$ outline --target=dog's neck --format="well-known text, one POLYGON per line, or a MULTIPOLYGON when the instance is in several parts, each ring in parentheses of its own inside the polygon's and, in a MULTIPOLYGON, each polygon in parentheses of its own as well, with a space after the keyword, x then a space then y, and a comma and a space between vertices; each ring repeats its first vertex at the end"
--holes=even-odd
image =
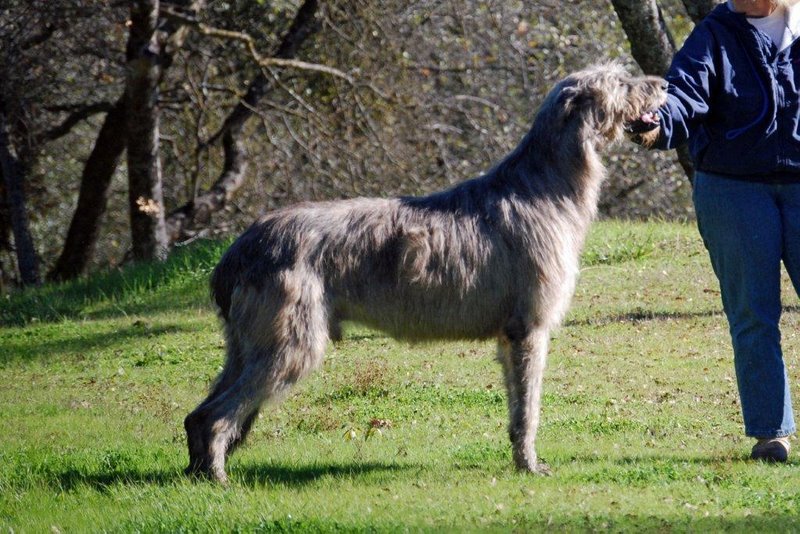
POLYGON ((535 192, 537 196, 552 197, 573 202, 594 215, 598 203, 600 187, 605 176, 605 169, 597 150, 608 141, 596 132, 588 131, 589 125, 577 119, 569 121, 560 128, 554 128, 550 117, 545 113, 539 113, 530 131, 507 160, 509 179, 518 181, 525 187, 535 192))

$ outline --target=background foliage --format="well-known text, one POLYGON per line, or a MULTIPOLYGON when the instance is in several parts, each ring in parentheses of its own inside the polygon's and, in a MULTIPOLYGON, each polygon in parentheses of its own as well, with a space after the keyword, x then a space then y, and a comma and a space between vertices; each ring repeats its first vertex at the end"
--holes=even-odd
MULTIPOLYGON (((299 70, 285 71, 274 91, 257 107, 258 119, 246 124, 246 147, 251 160, 245 184, 225 213, 217 214, 204 234, 238 231, 264 211, 290 202, 360 195, 424 194, 483 172, 514 147, 526 131, 544 94, 565 74, 595 62, 617 60, 636 72, 623 31, 609 2, 470 0, 358 0, 322 2, 319 9, 320 28, 297 55, 301 60, 332 66, 351 75, 353 83, 329 75, 299 70)), ((120 96, 125 70, 127 4, 102 0, 8 1, 0 11, 0 93, 15 123, 24 125, 22 138, 31 166, 26 184, 33 237, 45 269, 57 256, 76 203, 81 168, 91 149, 103 116, 95 113, 61 137, 45 142, 40 137, 63 121, 70 110, 87 105, 109 106, 120 96), (50 36, 27 50, 21 45, 49 30, 50 36)), ((222 156, 220 147, 199 148, 216 131, 258 70, 242 43, 192 33, 175 54, 161 84, 161 150, 166 211, 181 205, 215 181, 222 156)), ((691 218, 688 182, 671 153, 649 153, 627 142, 606 154, 611 176, 600 203, 605 216, 691 218)), ((273 49, 297 9, 297 1, 210 1, 199 18, 212 27, 249 33, 263 52, 273 49)), ((126 165, 121 164, 116 172, 93 266, 118 264, 129 247, 126 165)), ((674 35, 681 41, 691 25, 679 1, 660 2, 674 35)), ((7 246, 0 247, 0 268, 8 279, 13 271, 8 221, 0 216, 0 229, 7 246)))

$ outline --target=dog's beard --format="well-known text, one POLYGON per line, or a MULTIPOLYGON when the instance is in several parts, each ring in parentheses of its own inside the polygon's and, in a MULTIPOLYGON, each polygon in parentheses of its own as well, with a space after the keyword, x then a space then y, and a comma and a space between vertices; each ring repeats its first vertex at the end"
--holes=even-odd
POLYGON ((635 119, 628 121, 624 124, 623 129, 627 137, 634 142, 643 146, 648 147, 652 146, 660 135, 660 120, 657 111, 647 111, 635 119))
POLYGON ((642 114, 637 118, 626 123, 624 127, 625 132, 631 135, 643 135, 660 127, 660 121, 657 112, 653 111, 649 111, 642 114))
POLYGON ((656 128, 640 133, 630 133, 626 134, 629 139, 634 142, 644 147, 648 148, 654 145, 660 135, 660 127, 657 126, 656 128))

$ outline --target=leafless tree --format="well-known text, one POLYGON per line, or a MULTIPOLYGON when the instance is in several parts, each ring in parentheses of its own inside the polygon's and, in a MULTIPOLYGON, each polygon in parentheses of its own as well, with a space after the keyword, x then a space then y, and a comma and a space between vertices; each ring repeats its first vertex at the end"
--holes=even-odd
POLYGON ((158 99, 161 70, 159 59, 162 52, 162 38, 159 34, 159 0, 130 0, 130 32, 127 45, 126 116, 128 187, 132 251, 133 260, 165 259, 167 252, 167 245, 161 171, 159 127, 160 115, 158 99))
MULTIPOLYGON (((650 8, 652 31, 638 34, 644 40, 660 37, 649 49, 663 48, 668 28, 678 42, 702 8, 700 0, 579 3, 509 0, 455 2, 386 0, 297 0, 290 2, 167 0, 7 0, 8 10, 0 12, 0 93, 6 101, 10 153, 21 159, 32 247, 53 280, 67 280, 102 265, 116 265, 135 248, 128 213, 163 209, 167 245, 238 230, 265 211, 294 201, 349 196, 418 194, 445 187, 486 169, 518 142, 546 91, 571 71, 612 58, 634 65, 622 47, 626 37, 615 9, 625 4, 640 15, 650 8), (158 21, 136 46, 137 60, 125 54, 137 28, 130 5, 158 6, 158 21), (136 112, 144 121, 129 118, 133 81, 146 82, 136 112), (128 142, 128 125, 151 132, 135 134, 140 149, 122 157, 128 142), (153 189, 157 176, 160 162, 163 199, 157 203, 153 189), (134 161, 148 162, 141 191, 134 161), (126 78, 135 62, 150 76, 126 78)), ((600 205, 603 214, 639 217, 648 215, 681 216, 690 212, 685 177, 669 154, 642 152, 626 143, 607 155, 611 178, 600 205)), ((0 190, 0 270, 22 280, 11 260, 19 249, 13 234, 9 191, 4 178, 0 190)))
MULTIPOLYGON (((221 140, 224 152, 224 158, 220 175, 208 190, 191 198, 187 203, 173 211, 167 219, 168 237, 171 244, 185 237, 195 226, 208 224, 211 215, 223 209, 243 184, 248 164, 248 157, 242 137, 245 124, 255 115, 260 103, 275 87, 279 79, 279 73, 262 71, 251 81, 243 98, 224 119, 220 128, 200 149, 221 140)), ((318 29, 316 14, 318 7, 318 0, 305 0, 298 9, 291 25, 272 57, 283 60, 288 60, 294 57, 305 40, 318 29)))
MULTIPOLYGON (((29 197, 32 188, 31 175, 41 153, 42 146, 66 135, 77 125, 95 114, 107 110, 107 103, 91 100, 98 95, 84 95, 87 99, 78 104, 64 104, 62 85, 44 81, 52 74, 63 67, 73 68, 63 50, 53 46, 66 26, 73 24, 80 29, 91 11, 100 21, 103 16, 103 8, 95 11, 73 0, 57 0, 50 2, 39 0, 9 0, 0 14, 0 126, 3 183, 3 201, 0 205, 0 252, 10 249, 12 245, 5 235, 9 228, 13 231, 13 249, 17 262, 20 282, 25 285, 38 283, 40 279, 38 257, 30 229, 29 197)), ((93 68, 100 60, 95 58, 84 63, 83 68, 93 68)))
MULTIPOLYGON (((126 146, 127 134, 127 97, 125 91, 108 111, 96 137, 92 150, 83 167, 76 208, 73 213, 61 252, 48 275, 48 279, 61 281, 74 278, 84 273, 94 254, 100 231, 101 221, 107 209, 112 179, 126 146)), ((158 60, 163 72, 172 62, 172 57, 180 48, 186 38, 187 28, 182 24, 163 23, 162 28, 165 45, 158 60)), ((170 5, 195 14, 205 6, 205 0, 177 0, 170 5)))
POLYGON ((13 232, 16 251, 17 264, 23 285, 37 285, 40 281, 38 261, 30 232, 24 188, 25 166, 12 145, 11 135, 4 102, 0 99, 0 170, 4 179, 5 192, 9 208, 10 222, 13 232))

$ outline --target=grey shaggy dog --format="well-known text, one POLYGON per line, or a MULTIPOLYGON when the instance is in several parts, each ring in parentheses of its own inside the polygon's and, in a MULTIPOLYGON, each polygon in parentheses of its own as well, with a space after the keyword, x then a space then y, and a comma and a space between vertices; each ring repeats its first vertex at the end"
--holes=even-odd
POLYGON ((620 65, 606 63, 572 74, 556 85, 543 102, 532 128, 516 149, 487 174, 426 197, 370 198, 300 204, 274 211, 256 222, 227 250, 214 272, 210 283, 225 329, 227 356, 225 365, 206 399, 185 420, 190 460, 186 473, 205 475, 225 483, 225 457, 244 439, 264 402, 279 399, 294 383, 321 365, 327 341, 340 337, 340 321, 351 319, 405 340, 466 339, 496 338, 508 394, 509 428, 515 465, 521 470, 544 472, 533 447, 539 422, 541 386, 551 330, 560 324, 573 294, 584 237, 594 216, 605 170, 596 150, 621 137, 624 131, 652 138, 658 128, 651 112, 665 101, 665 81, 652 77, 632 77, 620 65))

